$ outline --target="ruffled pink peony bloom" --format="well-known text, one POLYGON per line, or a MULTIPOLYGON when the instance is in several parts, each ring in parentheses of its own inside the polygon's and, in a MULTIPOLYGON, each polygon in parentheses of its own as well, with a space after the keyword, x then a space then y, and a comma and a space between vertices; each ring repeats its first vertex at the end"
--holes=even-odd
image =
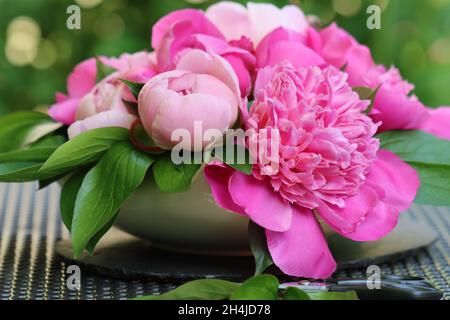
POLYGON ((393 67, 387 70, 384 66, 376 65, 373 60, 369 48, 360 44, 348 33, 333 23, 333 24, 319 32, 320 42, 316 37, 314 49, 324 58, 326 62, 338 68, 345 67, 345 71, 349 76, 349 83, 353 86, 362 86, 374 89, 380 87, 374 102, 374 110, 372 115, 375 121, 381 121, 380 130, 413 129, 419 128, 429 117, 428 110, 414 95, 410 95, 414 86, 403 80, 397 69, 393 67))
POLYGON ((135 54, 124 54, 118 59, 114 61, 114 66, 118 71, 108 76, 97 84, 81 98, 78 101, 75 110, 75 122, 71 124, 68 130, 69 138, 72 138, 85 131, 97 128, 108 127, 119 127, 130 128, 132 124, 137 118, 132 114, 124 101, 133 102, 137 102, 126 85, 120 80, 123 79, 136 82, 144 83, 155 75, 154 58, 153 54, 143 52, 139 52, 135 54))
POLYGON ((205 174, 217 204, 226 209, 247 216, 266 230, 268 248, 276 265, 288 275, 312 278, 327 278, 334 272, 336 264, 329 250, 316 217, 316 214, 340 234, 356 241, 369 241, 378 239, 389 233, 397 223, 399 213, 405 210, 412 204, 419 186, 418 173, 392 153, 379 149, 379 141, 373 137, 377 130, 377 125, 363 113, 369 102, 360 100, 347 82, 347 75, 332 67, 322 69, 315 67, 297 69, 286 63, 260 70, 256 83, 255 99, 246 122, 247 128, 255 129, 256 134, 249 138, 258 140, 262 129, 278 129, 280 138, 279 157, 279 170, 271 171, 259 163, 254 166, 253 175, 247 175, 220 164, 213 164, 206 167, 205 174))
POLYGON ((296 32, 303 33, 308 27, 308 22, 304 14, 297 6, 291 5, 286 6, 280 9, 272 4, 264 3, 255 3, 249 2, 246 7, 240 4, 228 1, 223 1, 209 7, 206 12, 207 17, 219 28, 228 40, 235 40, 244 37, 250 38, 256 46, 268 34, 275 29, 282 27, 296 32))
POLYGON ((235 123, 241 102, 238 80, 229 63, 218 55, 208 54, 199 50, 191 50, 183 56, 177 65, 175 70, 159 74, 148 82, 141 91, 138 100, 139 114, 146 132, 151 136, 158 146, 164 149, 172 149, 179 141, 172 141, 172 135, 178 129, 185 129, 190 135, 192 141, 183 141, 183 148, 196 151, 202 150, 208 142, 197 143, 193 139, 203 138, 204 132, 209 129, 216 129, 223 133, 235 123), (195 126, 196 121, 202 126, 199 138, 195 126))
POLYGON ((205 15, 201 10, 186 9, 173 12, 159 20, 153 27, 153 31, 152 46, 157 54, 158 68, 159 72, 163 72, 173 70, 183 55, 193 49, 199 49, 209 53, 213 53, 219 55, 230 63, 234 70, 239 80, 241 92, 243 97, 250 93, 255 64, 255 58, 252 53, 253 44, 247 45, 250 40, 243 38, 238 41, 227 42, 224 36, 210 20, 205 15))

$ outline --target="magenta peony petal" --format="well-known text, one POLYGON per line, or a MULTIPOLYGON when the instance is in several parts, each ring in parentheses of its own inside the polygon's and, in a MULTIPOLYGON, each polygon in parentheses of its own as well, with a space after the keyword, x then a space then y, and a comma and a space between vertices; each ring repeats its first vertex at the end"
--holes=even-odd
POLYGON ((228 187, 230 178, 234 170, 226 165, 218 163, 214 163, 206 166, 204 170, 205 178, 209 185, 214 199, 219 206, 226 210, 240 214, 245 215, 244 210, 233 201, 230 194, 228 187))
POLYGON ((224 37, 214 24, 206 17, 202 11, 193 9, 185 9, 183 10, 175 11, 165 16, 161 19, 153 26, 152 33, 152 46, 155 50, 159 49, 160 44, 164 38, 172 29, 177 23, 184 22, 189 22, 192 24, 192 28, 198 33, 210 35, 219 38, 224 39, 224 37))
POLYGON ((48 109, 49 114, 53 119, 66 125, 69 125, 75 122, 77 109, 80 103, 80 99, 67 99, 64 101, 53 105, 48 109))
POLYGON ((338 208, 337 206, 329 205, 323 202, 318 209, 319 215, 323 218, 325 222, 338 232, 344 235, 348 233, 352 233, 360 222, 364 220, 370 211, 376 206, 379 201, 379 196, 376 190, 366 184, 361 187, 357 195, 350 197, 345 200, 345 208, 338 208))
POLYGON ((364 221, 359 224, 353 233, 345 234, 346 237, 356 241, 375 241, 385 236, 394 229, 398 221, 399 214, 409 208, 412 204, 415 198, 420 185, 420 181, 417 173, 413 168, 403 161, 396 155, 389 151, 383 150, 379 150, 377 158, 372 166, 367 178, 367 183, 375 189, 379 189, 380 200, 376 207, 369 211, 364 221))
POLYGON ((274 262, 284 273, 291 276, 321 279, 325 279, 331 276, 336 268, 336 263, 329 249, 319 224, 311 211, 294 206, 292 207, 293 213, 291 227, 287 232, 277 232, 266 230, 268 247, 274 262))
POLYGON ((231 176, 229 183, 229 189, 231 197, 236 204, 243 208, 250 219, 264 228, 269 230, 282 232, 289 230, 291 225, 292 213, 291 206, 277 194, 273 190, 270 183, 259 180, 251 176, 235 171, 231 176))
POLYGON ((73 71, 69 76, 67 82, 67 88, 69 97, 74 98, 80 98, 87 94, 96 84, 96 79, 97 67, 95 58, 91 58, 84 61, 77 65, 73 71))
POLYGON ((450 140, 450 107, 441 107, 435 110, 431 109, 429 110, 430 118, 421 125, 420 129, 424 131, 435 135, 440 138, 450 140))
POLYGON ((394 130, 400 129, 401 130, 415 129, 420 127, 429 117, 429 111, 423 104, 414 97, 410 97, 401 92, 389 89, 382 86, 376 96, 374 103, 374 107, 377 113, 373 115, 373 120, 382 122, 380 129, 381 131, 394 130))

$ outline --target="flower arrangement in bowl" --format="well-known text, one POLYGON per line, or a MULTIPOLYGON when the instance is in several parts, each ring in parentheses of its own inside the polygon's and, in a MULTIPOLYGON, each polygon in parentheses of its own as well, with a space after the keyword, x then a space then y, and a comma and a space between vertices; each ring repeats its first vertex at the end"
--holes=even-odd
POLYGON ((374 241, 385 236, 395 228, 400 214, 415 203, 450 206, 450 108, 428 109, 411 93, 413 86, 404 80, 395 67, 388 68, 375 64, 368 49, 335 24, 322 28, 313 25, 298 7, 291 5, 280 9, 270 4, 249 3, 247 7, 231 2, 220 2, 203 11, 188 9, 172 12, 153 25, 151 45, 154 51, 124 54, 117 58, 100 56, 91 58, 77 65, 67 79, 67 94, 56 93, 56 103, 50 107, 47 114, 32 111, 11 114, 0 118, 0 182, 39 181, 40 188, 58 180, 62 186, 60 205, 62 220, 71 233, 74 255, 78 258, 85 250, 92 254, 97 243, 114 224, 130 233, 172 250, 227 254, 247 254, 249 239, 259 273, 272 263, 289 276, 323 279, 332 275, 337 265, 323 235, 324 224, 344 237, 357 241, 374 241))

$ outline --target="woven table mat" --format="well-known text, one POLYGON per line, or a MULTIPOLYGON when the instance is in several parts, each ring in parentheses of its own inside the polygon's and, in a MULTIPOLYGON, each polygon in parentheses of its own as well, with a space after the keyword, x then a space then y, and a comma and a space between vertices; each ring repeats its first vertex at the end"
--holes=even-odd
MULTIPOLYGON (((54 247, 55 241, 62 238, 68 238, 68 234, 59 217, 59 187, 55 184, 39 192, 35 183, 26 184, 0 184, 0 300, 15 299, 126 299, 143 295, 158 294, 175 288, 180 283, 166 283, 151 281, 126 281, 100 276, 82 271, 80 291, 72 291, 67 288, 66 281, 70 274, 66 274, 67 265, 54 255, 54 247)), ((424 206, 414 206, 405 214, 409 219, 428 222, 439 234, 439 239, 432 247, 421 251, 416 255, 403 261, 381 265, 383 274, 411 275, 424 277, 445 294, 445 299, 450 300, 450 209, 424 206)), ((344 270, 335 275, 339 277, 365 276, 365 270, 344 270)))

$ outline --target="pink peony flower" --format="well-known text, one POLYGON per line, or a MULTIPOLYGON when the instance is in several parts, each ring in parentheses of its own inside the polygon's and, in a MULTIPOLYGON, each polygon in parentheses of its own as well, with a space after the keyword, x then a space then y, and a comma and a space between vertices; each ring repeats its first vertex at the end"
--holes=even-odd
MULTIPOLYGON (((52 118, 66 125, 72 125, 77 119, 77 110, 82 99, 96 87, 97 69, 96 58, 91 58, 82 62, 76 66, 73 72, 69 75, 67 83, 68 92, 67 96, 61 93, 56 93, 56 103, 49 108, 49 113, 52 118)), ((145 52, 140 52, 133 54, 124 54, 117 58, 113 58, 99 57, 102 63, 119 71, 115 75, 115 79, 122 78, 136 82, 144 82, 149 79, 155 74, 154 59, 153 54, 149 54, 145 52)), ((108 81, 112 81, 110 77, 108 81)))
POLYGON ((419 129, 420 129, 431 134, 433 134, 440 138, 450 140, 450 107, 439 107, 441 108, 433 109, 429 109, 429 118, 425 122, 420 125, 419 129))
MULTIPOLYGON (((202 129, 201 137, 207 129, 216 129, 223 133, 235 123, 241 102, 238 80, 229 63, 218 55, 208 54, 199 50, 191 50, 183 56, 177 65, 175 70, 166 72, 158 75, 149 81, 142 90, 138 100, 139 114, 146 132, 151 136, 158 146, 164 149, 171 149, 179 143, 172 140, 172 135, 176 129, 186 129, 190 134, 192 139, 196 137, 195 122, 201 122, 202 129)), ((207 142, 199 144, 192 141, 183 141, 185 149, 198 151, 204 148, 207 142)))
POLYGON ((255 64, 255 58, 251 52, 253 45, 246 45, 245 38, 238 41, 227 42, 225 38, 212 22, 200 10, 186 9, 173 12, 159 20, 153 27, 153 31, 152 46, 157 54, 158 68, 160 72, 173 70, 183 55, 193 49, 199 49, 209 53, 213 53, 219 55, 228 61, 238 76, 241 92, 243 97, 249 94, 252 83, 253 72, 255 64))
POLYGON ((360 100, 347 82, 347 75, 332 67, 321 69, 317 67, 295 68, 287 63, 261 69, 256 82, 255 99, 246 122, 246 127, 256 130, 256 134, 249 138, 258 140, 262 129, 278 129, 280 138, 279 157, 279 170, 271 171, 259 163, 254 166, 253 175, 246 175, 223 165, 213 164, 205 167, 205 174, 217 204, 228 210, 247 216, 266 230, 268 248, 276 265, 288 275, 312 278, 327 278, 334 272, 336 264, 328 248, 317 219, 316 214, 340 234, 356 241, 369 241, 378 239, 389 233, 397 223, 399 213, 405 210, 412 204, 419 186, 419 181, 416 171, 391 152, 379 150, 379 142, 374 136, 378 125, 363 113, 369 102, 360 100))
POLYGON ((113 126, 118 127, 130 128, 132 124, 137 118, 130 111, 124 101, 133 102, 137 102, 126 85, 120 79, 138 82, 145 82, 155 75, 153 58, 153 54, 149 54, 145 52, 139 52, 135 54, 124 54, 118 59, 114 60, 114 66, 118 71, 108 76, 97 84, 81 98, 79 98, 75 109, 75 122, 71 124, 68 130, 69 138, 72 138, 85 131, 97 128, 113 126))
POLYGON ((345 67, 345 71, 349 76, 349 83, 353 86, 362 86, 374 89, 380 87, 374 102, 374 110, 371 115, 375 121, 382 121, 380 131, 402 129, 417 129, 429 117, 428 110, 415 96, 410 94, 414 86, 403 80, 397 69, 393 67, 387 70, 382 66, 375 64, 371 55, 369 48, 360 44, 348 33, 333 23, 333 24, 319 32, 320 42, 316 39, 316 44, 315 48, 325 60, 328 63, 338 68, 345 67))
POLYGON ((206 12, 206 16, 219 28, 228 40, 236 40, 245 37, 251 39, 256 46, 269 33, 278 27, 282 27, 300 33, 304 33, 308 26, 307 20, 303 13, 297 6, 291 5, 286 6, 280 9, 272 4, 264 3, 255 3, 249 2, 246 7, 240 4, 228 1, 223 1, 209 7, 206 12))

